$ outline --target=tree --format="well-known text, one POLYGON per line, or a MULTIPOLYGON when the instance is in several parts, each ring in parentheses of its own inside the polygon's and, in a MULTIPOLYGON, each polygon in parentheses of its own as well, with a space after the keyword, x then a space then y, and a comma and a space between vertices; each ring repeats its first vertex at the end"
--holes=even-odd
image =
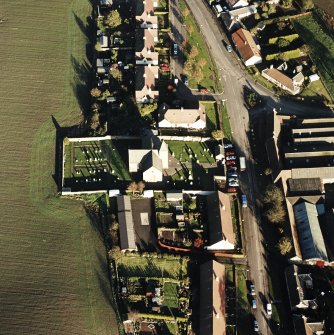
POLYGON ((258 21, 258 19, 259 21, 261 17, 259 13, 257 11, 254 15, 254 19, 258 21))
POLYGON ((137 191, 138 187, 136 182, 132 181, 128 186, 127 190, 132 192, 133 195, 136 191, 137 191))
POLYGON ((201 58, 198 62, 199 67, 202 68, 207 64, 207 61, 205 59, 201 58))
POLYGON ((273 171, 272 170, 271 168, 267 168, 264 170, 264 174, 267 176, 271 175, 273 171))
POLYGON ((290 43, 287 39, 281 38, 279 38, 277 42, 279 48, 281 49, 289 46, 290 44, 290 43))
POLYGON ((195 28, 191 25, 188 25, 186 29, 187 29, 187 31, 189 34, 190 35, 193 33, 194 29, 195 28))
POLYGON ((281 3, 282 6, 286 8, 290 8, 292 5, 292 1, 294 0, 282 0, 281 3))
POLYGON ((284 201, 284 197, 280 189, 274 185, 271 185, 267 187, 267 188, 264 195, 263 200, 265 204, 282 204, 284 201))
POLYGON ((268 220, 273 223, 278 223, 276 224, 284 223, 286 215, 283 205, 278 205, 273 204, 265 213, 265 215, 268 220))
POLYGON ((199 53, 198 48, 194 46, 193 46, 190 51, 189 53, 189 57, 193 59, 196 58, 196 57, 199 53))
POLYGON ((100 126, 100 121, 99 114, 97 113, 92 113, 91 117, 90 118, 89 124, 91 129, 93 130, 97 130, 100 126))
POLYGON ((112 49, 111 54, 111 61, 115 63, 117 61, 118 57, 118 49, 112 49))
POLYGON ((115 28, 121 25, 122 24, 122 20, 118 11, 116 10, 112 10, 107 16, 104 21, 105 25, 111 28, 115 28))
POLYGON ((101 96, 101 90, 97 88, 92 88, 94 89, 91 89, 90 93, 92 97, 96 97, 96 98, 101 96))
POLYGON ((284 30, 287 25, 286 22, 282 21, 281 21, 277 23, 278 30, 280 31, 284 30))
POLYGON ((95 50, 99 52, 103 51, 102 50, 102 47, 100 43, 101 42, 97 42, 95 45, 95 50))
POLYGON ((302 9, 305 10, 309 10, 313 8, 314 6, 314 4, 312 0, 299 0, 299 3, 302 9))
POLYGON ((269 8, 267 4, 264 2, 262 2, 260 6, 262 12, 265 13, 263 12, 268 12, 269 8))
POLYGON ((193 66, 193 60, 189 59, 184 63, 184 67, 183 71, 186 75, 190 77, 191 75, 192 77, 193 68, 194 64, 193 66))
POLYGON ((258 98, 256 93, 250 91, 246 93, 246 101, 248 105, 252 108, 256 106, 258 103, 258 98))
POLYGON ((103 95, 101 95, 99 100, 104 100, 111 95, 110 91, 107 89, 101 94, 103 95))
POLYGON ((109 252, 109 257, 110 257, 114 260, 116 260, 120 258, 122 254, 119 246, 113 246, 111 250, 109 252))
POLYGON ((144 189, 145 189, 145 185, 144 181, 139 181, 137 185, 138 192, 141 194, 142 194, 144 189))
POLYGON ((223 131, 221 130, 215 130, 211 132, 211 137, 212 137, 217 140, 219 140, 223 138, 224 136, 223 131))
POLYGON ((203 80, 204 76, 202 69, 202 68, 199 67, 197 63, 194 69, 193 75, 192 76, 195 81, 196 79, 197 84, 198 84, 203 80))
POLYGON ((309 54, 310 52, 310 48, 308 44, 304 44, 300 47, 300 51, 305 55, 309 54))
POLYGON ((276 11, 276 6, 274 5, 269 5, 268 14, 270 15, 275 13, 276 11))
POLYGON ((110 74, 113 79, 118 82, 122 82, 123 78, 123 76, 122 71, 115 67, 111 67, 109 71, 110 74))
POLYGON ((280 251, 281 255, 285 256, 286 255, 292 250, 292 243, 290 238, 286 237, 282 237, 279 241, 277 245, 278 250, 280 251))
POLYGON ((182 11, 182 15, 185 19, 189 14, 190 12, 188 8, 187 7, 183 9, 182 11))
POLYGON ((140 109, 140 113, 142 117, 147 116, 154 112, 157 108, 157 103, 149 103, 141 105, 140 109))

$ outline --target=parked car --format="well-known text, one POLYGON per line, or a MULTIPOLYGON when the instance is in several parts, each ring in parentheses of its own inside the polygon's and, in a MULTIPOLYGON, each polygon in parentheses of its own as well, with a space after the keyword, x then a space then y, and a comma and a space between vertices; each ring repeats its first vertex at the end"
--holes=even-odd
POLYGON ((232 156, 236 154, 232 151, 228 151, 226 152, 225 153, 226 156, 232 156))
POLYGON ((173 45, 173 56, 177 56, 178 54, 178 46, 175 42, 173 45))
POLYGON ((227 44, 226 47, 227 50, 230 54, 233 50, 230 44, 227 44))
POLYGON ((232 160, 227 160, 226 163, 227 166, 236 165, 236 162, 232 160))
POLYGON ((236 160, 236 156, 226 156, 226 159, 227 161, 232 160, 236 160))
POLYGON ((183 82, 187 87, 189 84, 189 82, 188 77, 184 76, 183 78, 183 82))
POLYGON ((267 303, 267 313, 270 317, 272 314, 272 307, 271 303, 267 303))
POLYGON ((238 170, 239 169, 235 166, 229 166, 228 168, 228 172, 237 172, 238 170))
POLYGON ((234 187, 239 187, 239 182, 237 181, 229 181, 229 186, 234 187))
POLYGON ((228 177, 238 177, 238 176, 237 172, 233 171, 228 171, 227 173, 228 177))
POLYGON ((201 88, 200 91, 200 93, 206 94, 209 93, 208 89, 204 88, 201 88))
POLYGON ((161 71, 164 72, 169 72, 170 70, 170 66, 167 64, 161 64, 160 67, 161 71))
POLYGON ((246 195, 242 194, 241 198, 242 200, 242 207, 247 207, 247 199, 246 195))
POLYGON ((257 319, 256 321, 255 319, 253 324, 254 326, 254 330, 255 332, 259 332, 259 327, 257 319))
POLYGON ((233 144, 231 143, 225 143, 224 146, 225 149, 232 148, 234 148, 233 144))
POLYGON ((257 308, 256 299, 252 299, 252 309, 256 309, 257 308))
POLYGON ((250 284, 249 289, 250 287, 250 294, 253 296, 255 296, 255 288, 254 284, 250 284))
POLYGON ((237 191, 237 189, 233 187, 229 187, 227 190, 228 193, 236 193, 237 191))

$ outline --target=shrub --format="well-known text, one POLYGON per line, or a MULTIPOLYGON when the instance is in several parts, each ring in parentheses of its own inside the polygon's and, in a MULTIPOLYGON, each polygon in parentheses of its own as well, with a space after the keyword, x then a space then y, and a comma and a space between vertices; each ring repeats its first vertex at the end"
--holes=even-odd
POLYGON ((269 44, 276 44, 277 40, 279 39, 283 39, 288 41, 291 42, 300 37, 299 36, 298 34, 292 34, 290 35, 282 36, 270 38, 268 41, 269 44))

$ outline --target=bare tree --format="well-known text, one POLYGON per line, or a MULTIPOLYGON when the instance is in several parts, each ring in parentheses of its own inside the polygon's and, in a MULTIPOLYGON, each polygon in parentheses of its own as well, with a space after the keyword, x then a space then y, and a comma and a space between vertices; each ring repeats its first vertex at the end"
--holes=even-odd
POLYGON ((292 250, 292 244, 291 239, 285 236, 279 240, 279 241, 277 245, 278 250, 280 251, 281 255, 285 256, 286 255, 292 250))
POLYGON ((114 260, 116 260, 120 258, 122 254, 119 246, 113 246, 111 250, 109 252, 109 257, 110 257, 114 260))
POLYGON ((183 9, 182 11, 182 15, 185 19, 190 13, 190 12, 188 8, 187 7, 183 9))
POLYGON ((142 194, 145 187, 145 185, 144 181, 139 181, 137 185, 138 192, 141 194, 142 194))
POLYGON ((104 22, 106 26, 113 28, 115 28, 121 25, 122 21, 122 20, 118 11, 116 10, 112 10, 105 19, 104 22))
POLYGON ((92 88, 94 89, 91 89, 90 93, 92 97, 100 97, 101 95, 101 90, 97 88, 92 88))
POLYGON ((138 186, 136 182, 132 181, 128 186, 127 190, 132 192, 133 195, 138 189, 138 186))

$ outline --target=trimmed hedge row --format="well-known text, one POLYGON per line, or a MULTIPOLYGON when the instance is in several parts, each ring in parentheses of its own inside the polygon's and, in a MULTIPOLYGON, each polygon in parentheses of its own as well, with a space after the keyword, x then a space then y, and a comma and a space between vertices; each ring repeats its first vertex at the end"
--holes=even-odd
POLYGON ((288 60, 301 57, 301 53, 300 49, 293 49, 295 50, 291 50, 280 53, 274 54, 270 54, 265 57, 266 61, 270 61, 276 59, 280 59, 285 61, 289 61, 288 60))
POLYGON ((189 320, 185 317, 178 317, 180 316, 175 317, 166 315, 155 314, 143 313, 138 313, 138 316, 142 318, 149 319, 164 320, 171 321, 175 321, 175 320, 179 322, 186 322, 189 320))
POLYGON ((293 34, 284 36, 274 37, 269 39, 268 43, 271 44, 275 44, 278 40, 279 39, 284 39, 290 42, 294 41, 295 39, 299 38, 299 34, 295 33, 297 34, 293 34))

